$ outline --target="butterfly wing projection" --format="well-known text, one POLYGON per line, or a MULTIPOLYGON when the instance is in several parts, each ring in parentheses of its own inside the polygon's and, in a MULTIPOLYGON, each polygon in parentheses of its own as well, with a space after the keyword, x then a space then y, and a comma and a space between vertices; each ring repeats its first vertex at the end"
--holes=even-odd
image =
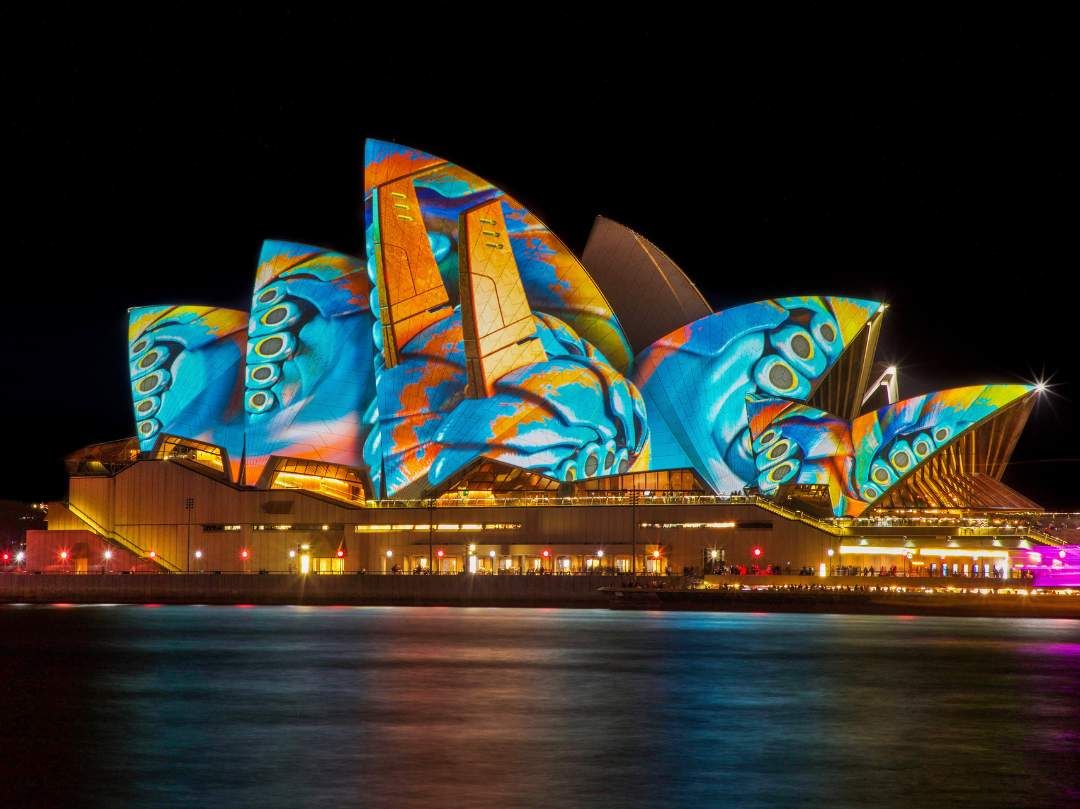
POLYGON ((407 497, 430 493, 463 467, 482 457, 506 462, 562 480, 626 470, 641 457, 647 445, 647 428, 642 397, 596 348, 557 316, 531 309, 507 219, 514 209, 506 199, 496 196, 460 212, 457 229, 457 306, 449 306, 444 276, 431 273, 432 241, 421 238, 425 224, 390 227, 410 230, 410 237, 393 236, 394 249, 387 249, 386 202, 405 199, 388 218, 412 217, 412 197, 390 195, 401 183, 395 179, 376 188, 372 199, 378 223, 372 237, 382 352, 375 358, 380 438, 368 441, 368 458, 380 457, 382 486, 389 496, 407 497))
POLYGON ((185 305, 135 307, 129 311, 129 366, 137 435, 142 451, 152 451, 161 436, 170 435, 215 445, 224 451, 232 479, 237 480, 244 446, 243 378, 245 334, 248 316, 245 312, 215 307, 185 305))
POLYGON ((752 449, 758 474, 755 485, 762 494, 770 497, 787 482, 828 484, 834 516, 858 516, 945 451, 962 450, 939 473, 940 482, 952 475, 987 472, 985 459, 1001 454, 1000 441, 977 441, 978 430, 1012 406, 1033 394, 1032 385, 983 385, 958 388, 917 396, 859 416, 850 422, 801 403, 766 397, 749 397, 746 405, 752 438, 752 449))
POLYGON ((650 466, 655 469, 667 468, 682 455, 716 491, 723 493, 741 489, 757 478, 744 402, 748 395, 767 395, 806 401, 855 338, 881 308, 879 302, 849 298, 806 296, 773 299, 734 307, 703 317, 674 331, 652 344, 636 358, 633 382, 643 394, 652 424, 662 419, 669 441, 654 445, 650 466))
POLYGON ((362 447, 375 421, 373 325, 376 321, 369 307, 371 288, 364 265, 353 257, 306 245, 269 241, 263 244, 252 302, 246 350, 245 395, 247 441, 244 480, 250 485, 258 484, 271 457, 288 457, 343 465, 367 473, 362 447))
POLYGON ((458 305, 460 225, 461 214, 498 198, 503 204, 506 232, 531 309, 558 317, 603 354, 606 360, 621 373, 628 372, 633 355, 614 311, 583 265, 545 224, 511 196, 476 175, 456 165, 411 148, 369 139, 365 146, 365 221, 369 257, 381 255, 380 245, 389 241, 385 231, 386 209, 379 189, 393 185, 396 193, 415 196, 417 209, 426 229, 430 252, 440 270, 451 305, 458 305))

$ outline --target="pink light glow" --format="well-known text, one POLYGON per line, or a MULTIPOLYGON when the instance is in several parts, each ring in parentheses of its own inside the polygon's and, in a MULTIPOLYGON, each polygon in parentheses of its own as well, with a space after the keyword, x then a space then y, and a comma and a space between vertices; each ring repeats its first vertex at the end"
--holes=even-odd
POLYGON ((1051 564, 1032 564, 1025 566, 1033 575, 1034 587, 1080 588, 1080 545, 1068 545, 1059 549, 1051 564))

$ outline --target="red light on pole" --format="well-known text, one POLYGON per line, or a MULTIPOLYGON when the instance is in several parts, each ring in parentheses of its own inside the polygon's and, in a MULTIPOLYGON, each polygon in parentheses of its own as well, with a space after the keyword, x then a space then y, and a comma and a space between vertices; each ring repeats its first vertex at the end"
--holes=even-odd
POLYGON ((756 558, 761 556, 763 551, 761 547, 755 546, 752 550, 752 555, 756 558))
POLYGON ((10 554, 5 552, 2 557, 3 561, 3 562, 7 563, 10 559, 10 554))
POLYGON ((444 550, 440 548, 436 551, 436 555, 439 559, 443 558, 445 554, 444 550))
POLYGON ((153 559, 156 558, 156 551, 151 550, 149 553, 149 558, 153 559))
POLYGON ((245 548, 246 549, 242 549, 240 554, 241 558, 246 560, 249 556, 249 551, 245 548))
POLYGON ((550 551, 546 549, 542 550, 542 555, 545 559, 550 557, 550 551))
POLYGON ((339 558, 343 558, 345 554, 343 549, 338 549, 336 553, 337 557, 339 558))
POLYGON ((66 560, 68 557, 68 553, 66 550, 62 550, 59 554, 61 560, 66 560))

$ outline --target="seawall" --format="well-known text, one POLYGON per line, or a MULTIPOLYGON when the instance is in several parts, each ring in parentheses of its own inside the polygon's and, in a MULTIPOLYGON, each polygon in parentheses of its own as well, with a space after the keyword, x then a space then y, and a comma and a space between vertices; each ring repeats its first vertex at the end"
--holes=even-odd
POLYGON ((870 589, 879 582, 865 578, 829 580, 830 588, 809 589, 823 580, 803 577, 709 577, 714 584, 769 585, 769 589, 680 590, 682 577, 637 577, 642 588, 612 593, 599 588, 627 588, 629 577, 605 576, 441 576, 246 574, 162 574, 54 575, 0 574, 0 603, 54 604, 59 603, 332 605, 541 607, 790 612, 987 617, 1080 618, 1080 594, 1067 595, 1048 592, 1028 595, 973 590, 968 592, 925 591, 914 584, 907 592, 870 589))
MULTIPOLYGON (((306 604, 495 606, 606 607, 610 598, 598 588, 619 585, 619 576, 440 576, 247 574, 218 574, 0 575, 0 603, 113 603, 306 604)), ((681 579, 672 577, 667 586, 677 586, 681 579)))

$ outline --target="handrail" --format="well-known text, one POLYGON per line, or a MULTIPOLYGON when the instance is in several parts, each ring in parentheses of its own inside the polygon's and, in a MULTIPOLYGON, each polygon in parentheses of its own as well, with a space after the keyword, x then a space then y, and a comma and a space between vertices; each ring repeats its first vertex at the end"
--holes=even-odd
POLYGON ((834 536, 840 536, 845 533, 841 527, 798 511, 793 511, 763 498, 753 497, 754 504, 768 511, 775 513, 788 519, 800 521, 834 536))
POLYGON ((1054 546, 1065 546, 1069 544, 1067 540, 1045 532, 1033 527, 1027 527, 1023 529, 1024 535, 1028 536, 1044 544, 1054 546))
POLYGON ((160 556, 150 556, 148 551, 117 532, 106 528, 89 515, 69 501, 63 501, 64 506, 74 515, 99 535, 114 542, 130 552, 134 553, 141 558, 146 558, 172 572, 180 572, 181 568, 160 556))
POLYGON ((638 497, 628 493, 614 493, 605 495, 545 496, 486 498, 413 499, 368 501, 368 507, 384 509, 423 508, 494 507, 574 506, 593 505, 635 505, 645 507, 657 505, 754 505, 788 519, 802 522, 835 536, 843 535, 842 527, 799 511, 795 511, 755 495, 718 495, 675 493, 638 497))
POLYGON ((1007 536, 1033 539, 1041 544, 1055 546, 1068 545, 1068 541, 1042 531, 1032 526, 1016 525, 1005 526, 989 524, 975 525, 964 525, 956 520, 945 519, 938 521, 901 522, 894 520, 884 520, 880 522, 869 522, 865 521, 853 522, 845 526, 845 535, 860 535, 860 529, 869 528, 880 528, 945 529, 952 535, 958 537, 984 537, 1007 536))

